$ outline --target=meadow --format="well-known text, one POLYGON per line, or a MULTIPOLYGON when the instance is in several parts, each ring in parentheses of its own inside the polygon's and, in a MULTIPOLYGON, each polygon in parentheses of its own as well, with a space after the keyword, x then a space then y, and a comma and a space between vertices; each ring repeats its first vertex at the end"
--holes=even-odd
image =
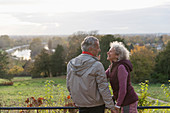
MULTIPOLYGON (((28 98, 32 97, 37 98, 41 97, 42 98, 51 98, 51 101, 55 101, 58 95, 59 96, 62 92, 62 96, 66 96, 69 94, 66 88, 66 83, 65 76, 61 76, 63 77, 49 78, 43 78, 33 79, 30 77, 15 77, 12 81, 15 83, 11 86, 0 86, 0 105, 3 106, 25 106, 25 100, 28 98)), ((4 82, 5 81, 1 79, 0 82, 4 82)))
MULTIPOLYGON (((33 79, 30 77, 16 77, 13 79, 11 80, 15 83, 11 86, 0 86, 0 106, 5 107, 11 107, 9 106, 15 107, 20 106, 24 107, 36 106, 35 103, 33 106, 32 103, 27 102, 28 98, 29 100, 33 99, 36 100, 43 98, 43 103, 46 103, 45 106, 63 106, 67 103, 72 101, 70 100, 69 93, 67 90, 66 85, 66 81, 65 76, 59 76, 61 77, 45 78, 41 78, 33 79)), ((148 91, 148 92, 150 95, 150 97, 168 102, 170 102, 170 99, 166 97, 163 91, 160 87, 161 87, 161 84, 149 84, 148 91)), ((141 88, 142 87, 138 84, 132 84, 134 87, 136 92, 139 93, 141 88)), ((0 83, 4 82, 5 80, 0 79, 0 83)))

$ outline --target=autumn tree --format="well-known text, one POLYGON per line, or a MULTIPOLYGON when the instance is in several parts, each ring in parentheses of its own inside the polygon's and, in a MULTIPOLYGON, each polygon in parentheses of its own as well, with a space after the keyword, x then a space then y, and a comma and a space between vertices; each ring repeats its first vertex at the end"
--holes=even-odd
POLYGON ((132 82, 136 83, 143 82, 146 80, 149 80, 151 76, 151 74, 153 70, 155 63, 155 53, 144 46, 134 46, 134 48, 135 49, 131 50, 131 54, 130 59, 132 63, 133 67, 133 70, 131 74, 132 82))
POLYGON ((170 36, 168 35, 163 35, 162 38, 163 36, 162 41, 163 41, 166 46, 170 40, 170 36))
POLYGON ((97 36, 97 31, 93 31, 87 32, 79 31, 77 32, 72 35, 68 37, 68 44, 67 48, 66 52, 67 50, 66 60, 67 62, 72 59, 72 58, 77 56, 77 55, 81 54, 82 50, 81 52, 81 43, 84 39, 86 36, 97 36))
POLYGON ((24 70, 22 67, 15 65, 10 69, 9 69, 8 73, 13 75, 17 75, 21 74, 24 70))
POLYGON ((65 37, 55 37, 57 36, 54 37, 51 39, 52 43, 52 47, 54 50, 57 46, 58 45, 67 46, 65 45, 69 42, 67 42, 67 38, 65 37))

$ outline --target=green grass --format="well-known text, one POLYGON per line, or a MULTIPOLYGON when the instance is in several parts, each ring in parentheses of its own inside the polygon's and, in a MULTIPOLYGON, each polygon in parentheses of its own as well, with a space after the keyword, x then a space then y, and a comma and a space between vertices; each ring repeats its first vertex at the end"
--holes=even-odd
POLYGON ((47 95, 45 87, 45 83, 47 80, 51 80, 55 82, 54 85, 54 91, 52 93, 54 100, 59 92, 56 91, 58 90, 57 85, 59 84, 63 87, 65 95, 68 95, 68 92, 66 88, 66 81, 64 76, 61 77, 47 78, 30 79, 32 78, 28 77, 18 77, 13 79, 12 81, 14 82, 13 86, 0 86, 0 104, 3 104, 3 106, 23 106, 26 99, 32 97, 38 98, 39 97, 45 97, 45 95, 47 95))
MULTIPOLYGON (((170 102, 170 97, 166 97, 163 91, 163 89, 161 89, 161 84, 149 84, 148 91, 148 92, 150 95, 150 97, 161 100, 168 102, 170 102)), ((133 86, 136 92, 139 93, 140 91, 140 85, 138 84, 133 84, 133 86)))
MULTIPOLYGON (((25 106, 25 104, 24 103, 27 98, 34 97, 36 98, 41 97, 45 97, 47 94, 47 90, 45 86, 45 82, 48 80, 51 80, 55 82, 54 85, 54 89, 51 95, 52 97, 53 95, 53 101, 56 100, 57 100, 58 96, 56 96, 60 93, 63 93, 61 94, 66 97, 69 94, 66 87, 66 81, 65 76, 60 76, 62 77, 44 78, 33 79, 30 77, 16 77, 13 79, 11 80, 14 82, 13 86, 0 86, 0 105, 7 106, 25 106), (63 88, 61 92, 60 91, 59 87, 56 86, 59 84, 62 86, 60 88, 63 88)), ((160 87, 161 87, 161 84, 149 84, 149 88, 148 92, 149 92, 151 97, 170 102, 170 98, 167 98, 160 87)), ((135 91, 139 93, 140 89, 140 85, 138 84, 131 84, 134 86, 135 90, 135 91)), ((0 83, 4 82, 5 80, 0 79, 0 83)))

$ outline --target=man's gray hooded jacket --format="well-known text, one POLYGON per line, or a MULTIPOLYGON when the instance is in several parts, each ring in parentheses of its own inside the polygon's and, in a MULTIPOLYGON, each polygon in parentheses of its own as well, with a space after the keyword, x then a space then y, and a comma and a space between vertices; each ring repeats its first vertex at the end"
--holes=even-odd
POLYGON ((97 59, 97 58, 87 54, 82 54, 77 57, 73 59, 68 63, 67 68, 67 89, 68 89, 75 104, 80 107, 92 107, 99 106, 105 104, 106 107, 112 109, 114 109, 114 104, 111 96, 110 91, 108 87, 108 84, 104 68, 102 64, 97 59))

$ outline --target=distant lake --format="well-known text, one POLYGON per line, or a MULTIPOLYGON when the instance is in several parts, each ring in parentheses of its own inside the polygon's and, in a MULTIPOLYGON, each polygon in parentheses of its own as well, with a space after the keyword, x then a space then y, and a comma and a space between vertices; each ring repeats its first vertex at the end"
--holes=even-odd
POLYGON ((22 50, 18 50, 14 51, 11 55, 18 58, 19 59, 28 60, 32 58, 30 58, 31 52, 31 50, 29 49, 26 49, 22 50))
POLYGON ((11 48, 5 51, 12 56, 14 57, 12 58, 19 59, 28 60, 32 58, 30 58, 31 52, 31 50, 30 49, 26 49, 30 46, 28 45, 21 45, 23 46, 18 46, 11 48))
MULTIPOLYGON (((14 57, 12 58, 19 59, 27 60, 31 59, 30 54, 31 56, 31 50, 30 49, 26 49, 26 48, 30 46, 28 45, 23 45, 21 46, 17 46, 10 49, 6 50, 7 53, 12 55, 14 57), (21 49, 24 48, 25 48, 25 49, 21 49)), ((48 46, 46 45, 43 47, 48 50, 48 46)))

